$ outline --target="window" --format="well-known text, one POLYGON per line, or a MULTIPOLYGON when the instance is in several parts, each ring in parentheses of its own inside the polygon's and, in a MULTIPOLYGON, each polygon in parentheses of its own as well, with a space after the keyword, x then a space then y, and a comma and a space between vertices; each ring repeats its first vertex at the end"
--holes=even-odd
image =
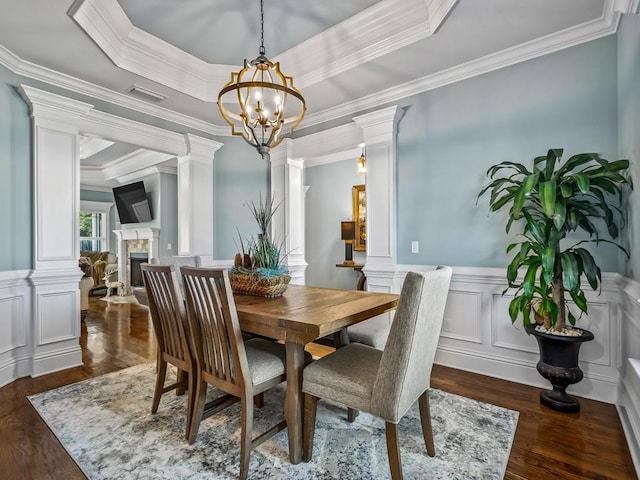
POLYGON ((99 252, 109 251, 109 212, 113 203, 101 202, 81 201, 81 208, 79 221, 80 235, 80 250, 99 252))

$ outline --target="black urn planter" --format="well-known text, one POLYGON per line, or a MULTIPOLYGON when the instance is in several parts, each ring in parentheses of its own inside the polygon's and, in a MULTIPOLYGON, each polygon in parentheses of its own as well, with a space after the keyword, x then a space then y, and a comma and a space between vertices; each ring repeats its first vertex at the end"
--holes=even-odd
POLYGON ((566 393, 566 389, 569 385, 580 382, 583 377, 583 373, 579 366, 578 356, 580 348, 583 342, 594 340, 594 334, 584 329, 581 337, 560 336, 541 332, 535 330, 535 325, 530 324, 525 327, 527 333, 534 335, 538 343, 540 355, 540 359, 537 365, 537 371, 552 384, 554 390, 544 391, 540 393, 540 402, 549 408, 557 411, 571 413, 579 411, 580 407, 578 400, 566 393))

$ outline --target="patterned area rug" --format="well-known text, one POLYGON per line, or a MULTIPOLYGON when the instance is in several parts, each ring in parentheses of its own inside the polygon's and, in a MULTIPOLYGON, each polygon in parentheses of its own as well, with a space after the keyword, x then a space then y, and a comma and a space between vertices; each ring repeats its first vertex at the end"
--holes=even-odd
POLYGON ((100 300, 110 303, 120 304, 133 303, 138 303, 136 297, 132 295, 124 296, 114 295, 112 295, 108 297, 101 297, 100 300))
MULTIPOLYGON (((190 446, 185 440, 186 395, 178 397, 173 392, 163 395, 157 415, 150 414, 155 375, 154 364, 145 364, 29 397, 30 401, 89 479, 218 479, 237 478, 239 467, 240 405, 236 404, 225 411, 202 422, 196 442, 190 446)), ((426 455, 417 406, 413 407, 398 425, 405 479, 499 479, 503 478, 518 418, 517 412, 431 389, 430 399, 436 456, 432 459, 426 455)), ((280 432, 252 452, 249 477, 255 479, 390 479, 383 421, 361 412, 353 425, 346 422, 346 408, 321 401, 318 406, 313 462, 291 465, 288 460, 287 430, 280 432)), ((255 410, 254 432, 262 432, 282 419, 283 388, 265 393, 265 407, 255 410)))

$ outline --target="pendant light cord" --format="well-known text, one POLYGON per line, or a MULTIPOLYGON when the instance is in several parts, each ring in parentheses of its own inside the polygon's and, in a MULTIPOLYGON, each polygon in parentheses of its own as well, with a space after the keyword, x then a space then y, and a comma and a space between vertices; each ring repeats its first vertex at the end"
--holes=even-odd
POLYGON ((265 55, 264 38, 264 11, 263 0, 260 1, 261 21, 261 45, 259 50, 259 54, 261 55, 265 55))

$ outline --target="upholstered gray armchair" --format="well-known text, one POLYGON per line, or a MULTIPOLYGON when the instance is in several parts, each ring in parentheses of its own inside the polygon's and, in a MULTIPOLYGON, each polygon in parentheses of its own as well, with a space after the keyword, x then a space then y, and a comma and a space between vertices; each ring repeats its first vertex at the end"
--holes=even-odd
POLYGON ((304 368, 303 387, 305 407, 303 445, 303 461, 311 460, 317 403, 319 397, 338 402, 350 408, 364 411, 384 419, 386 423, 387 447, 392 479, 397 480, 402 478, 402 472, 397 431, 397 424, 411 406, 418 400, 424 437, 428 455, 435 456, 429 409, 428 394, 431 372, 440 333, 452 272, 450 267, 438 267, 438 269, 422 273, 409 272, 404 281, 397 310, 392 324, 384 351, 360 344, 350 344, 304 368))

